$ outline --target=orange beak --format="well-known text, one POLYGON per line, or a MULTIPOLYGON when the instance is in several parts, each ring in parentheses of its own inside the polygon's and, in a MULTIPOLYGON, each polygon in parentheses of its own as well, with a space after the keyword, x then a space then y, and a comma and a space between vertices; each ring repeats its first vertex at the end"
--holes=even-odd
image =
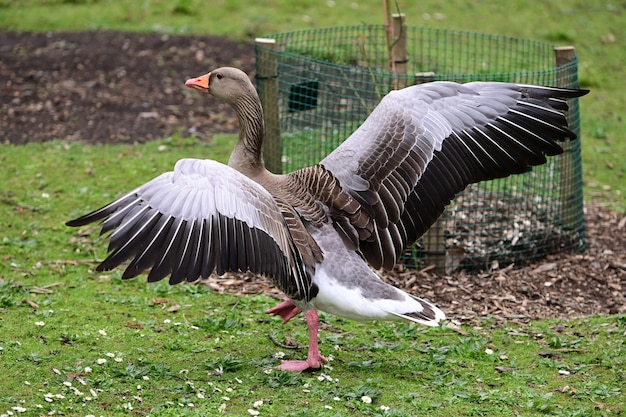
POLYGON ((209 92, 209 81, 211 73, 206 74, 196 78, 188 79, 185 83, 186 86, 204 92, 209 92))

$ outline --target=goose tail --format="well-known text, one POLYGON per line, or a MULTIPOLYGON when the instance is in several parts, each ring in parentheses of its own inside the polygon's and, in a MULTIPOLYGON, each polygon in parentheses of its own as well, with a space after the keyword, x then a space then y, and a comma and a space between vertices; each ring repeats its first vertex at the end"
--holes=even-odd
POLYGON ((420 311, 413 311, 402 313, 391 311, 387 312, 399 318, 405 319, 413 322, 428 326, 435 327, 439 325, 439 322, 446 319, 445 313, 433 304, 423 299, 410 295, 412 299, 420 304, 422 308, 420 311))

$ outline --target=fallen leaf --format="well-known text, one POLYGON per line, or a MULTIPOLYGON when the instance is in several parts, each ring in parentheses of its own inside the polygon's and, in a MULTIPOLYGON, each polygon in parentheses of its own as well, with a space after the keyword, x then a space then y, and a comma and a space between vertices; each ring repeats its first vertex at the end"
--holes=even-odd
POLYGON ((176 312, 181 309, 181 306, 179 304, 175 304, 167 309, 166 311, 170 313, 176 312))
POLYGON ((557 267, 557 263, 545 263, 534 269, 531 273, 536 274, 538 274, 545 273, 554 269, 557 267))

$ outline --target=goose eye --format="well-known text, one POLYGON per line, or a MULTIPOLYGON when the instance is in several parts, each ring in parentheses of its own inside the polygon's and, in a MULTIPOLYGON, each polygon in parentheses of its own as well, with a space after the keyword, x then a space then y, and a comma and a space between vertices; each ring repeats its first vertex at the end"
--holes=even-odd
POLYGON ((220 73, 219 73, 217 74, 216 75, 217 79, 222 79, 223 77, 224 76, 220 73))

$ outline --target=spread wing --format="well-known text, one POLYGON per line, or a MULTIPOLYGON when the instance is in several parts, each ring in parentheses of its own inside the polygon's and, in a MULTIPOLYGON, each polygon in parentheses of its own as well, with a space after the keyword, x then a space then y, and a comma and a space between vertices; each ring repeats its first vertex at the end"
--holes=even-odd
POLYGON ((359 232, 361 253, 373 267, 391 269, 407 245, 414 243, 436 220, 453 197, 471 183, 527 171, 530 166, 546 163, 546 156, 563 152, 557 141, 576 137, 568 128, 563 112, 568 108, 565 99, 581 96, 588 91, 491 82, 460 84, 449 82, 435 82, 410 87, 389 93, 359 128, 341 145, 320 163, 340 181, 343 189, 358 201, 375 223, 372 234, 359 232))
POLYGON ((186 280, 193 281, 201 277, 205 278, 215 270, 220 275, 227 271, 250 271, 265 275, 292 299, 311 299, 311 270, 304 264, 275 200, 263 187, 228 166, 210 160, 182 159, 176 163, 174 171, 165 173, 100 209, 67 223, 70 226, 79 226, 102 220, 102 234, 112 231, 109 237, 108 257, 98 266, 98 270, 110 270, 131 259, 123 274, 123 278, 131 278, 149 269, 148 281, 158 281, 169 275, 170 285, 186 280))

